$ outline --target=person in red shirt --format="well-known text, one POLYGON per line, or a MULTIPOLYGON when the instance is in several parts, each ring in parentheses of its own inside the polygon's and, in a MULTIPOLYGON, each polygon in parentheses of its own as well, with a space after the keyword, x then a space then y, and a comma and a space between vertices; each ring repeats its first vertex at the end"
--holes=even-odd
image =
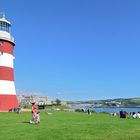
POLYGON ((35 103, 35 102, 30 103, 32 104, 32 112, 31 110, 32 116, 32 121, 31 119, 30 123, 35 123, 35 120, 37 116, 38 108, 38 107, 35 103))

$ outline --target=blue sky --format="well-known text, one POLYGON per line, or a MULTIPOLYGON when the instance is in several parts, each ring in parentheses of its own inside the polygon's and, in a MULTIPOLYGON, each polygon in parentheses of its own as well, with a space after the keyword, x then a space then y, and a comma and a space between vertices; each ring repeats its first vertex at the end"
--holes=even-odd
POLYGON ((12 34, 15 38, 16 42, 15 51, 15 78, 17 90, 33 92, 47 96, 51 98, 57 98, 67 100, 88 100, 99 99, 135 97, 140 97, 140 54, 139 56, 140 48, 140 7, 139 9, 140 1, 138 0, 78 0, 11 0, 0 0, 0 10, 5 12, 6 16, 12 23, 12 34))

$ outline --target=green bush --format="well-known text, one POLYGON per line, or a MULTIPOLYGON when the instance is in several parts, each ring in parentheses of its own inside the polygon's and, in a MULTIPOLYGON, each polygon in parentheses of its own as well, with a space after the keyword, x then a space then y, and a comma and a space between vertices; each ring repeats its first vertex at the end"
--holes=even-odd
POLYGON ((75 112, 84 112, 84 110, 82 109, 75 109, 75 112))

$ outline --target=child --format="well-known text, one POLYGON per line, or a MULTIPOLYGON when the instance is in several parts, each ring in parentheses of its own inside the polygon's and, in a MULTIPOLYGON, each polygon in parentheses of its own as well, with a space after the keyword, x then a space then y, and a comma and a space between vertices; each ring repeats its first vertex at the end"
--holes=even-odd
POLYGON ((40 123, 40 114, 39 116, 40 112, 37 112, 35 120, 35 123, 40 123))

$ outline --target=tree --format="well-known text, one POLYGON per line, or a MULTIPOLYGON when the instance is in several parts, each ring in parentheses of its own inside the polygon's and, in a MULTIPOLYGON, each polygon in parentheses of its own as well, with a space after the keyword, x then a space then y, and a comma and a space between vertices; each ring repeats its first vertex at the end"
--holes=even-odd
POLYGON ((56 102, 55 100, 57 106, 60 106, 61 104, 61 100, 57 99, 56 98, 56 102))

